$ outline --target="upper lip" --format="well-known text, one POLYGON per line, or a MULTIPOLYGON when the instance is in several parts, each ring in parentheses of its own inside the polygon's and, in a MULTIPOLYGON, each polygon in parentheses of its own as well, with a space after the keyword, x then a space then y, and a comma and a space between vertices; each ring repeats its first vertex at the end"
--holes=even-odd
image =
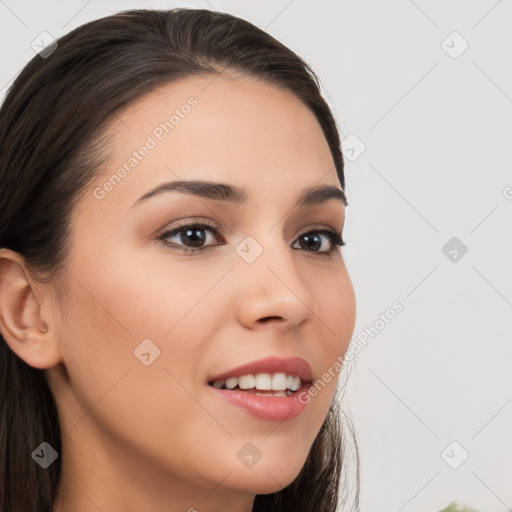
POLYGON ((312 381, 312 372, 310 364, 305 360, 299 357, 285 358, 273 356, 250 362, 209 378, 207 382, 212 382, 226 380, 231 377, 239 377, 244 375, 248 375, 260 373, 284 373, 299 376, 302 382, 308 382, 312 381))

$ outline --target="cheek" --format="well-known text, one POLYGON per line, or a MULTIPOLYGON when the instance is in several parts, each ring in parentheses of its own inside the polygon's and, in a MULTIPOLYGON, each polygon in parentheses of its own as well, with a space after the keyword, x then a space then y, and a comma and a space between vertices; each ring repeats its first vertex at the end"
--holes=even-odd
MULTIPOLYGON (((76 266, 75 307, 75 319, 83 318, 86 322, 86 329, 104 332, 103 337, 125 338, 124 348, 133 348, 145 338, 158 339, 166 335, 201 299, 216 279, 216 275, 203 275, 195 269, 192 273, 184 266, 167 262, 166 266, 150 264, 135 252, 128 257, 119 254, 105 254, 93 261, 76 266)), ((112 343, 109 347, 114 348, 112 343)))
POLYGON ((318 314, 317 325, 321 334, 320 339, 324 340, 323 351, 331 360, 331 365, 338 355, 344 355, 354 331, 356 314, 355 292, 350 278, 343 264, 341 272, 326 273, 321 282, 314 285, 315 296, 318 307, 318 314))
POLYGON ((313 386, 314 390, 311 396, 311 403, 316 403, 318 408, 322 410, 322 417, 326 415, 333 398, 338 380, 343 368, 341 364, 353 334, 355 323, 356 309, 354 289, 348 273, 344 270, 326 278, 321 285, 317 284, 316 289, 317 293, 318 315, 316 326, 315 339, 319 340, 318 349, 311 352, 315 358, 316 366, 321 372, 313 386))
POLYGON ((109 271, 102 272, 99 264, 94 273, 73 271, 76 278, 70 292, 70 301, 62 335, 62 347, 64 362, 70 376, 74 402, 70 400, 64 407, 66 431, 73 427, 73 436, 88 436, 90 432, 101 432, 101 439, 115 440, 121 444, 136 447, 162 463, 185 467, 190 464, 190 449, 207 429, 220 435, 225 434, 193 398, 198 392, 198 364, 200 342, 211 336, 205 331, 215 329, 215 319, 219 319, 218 297, 209 297, 197 302, 213 284, 207 283, 186 286, 187 276, 153 276, 139 272, 127 273, 113 265, 109 271), (144 352, 137 350, 144 339, 149 339, 154 345, 146 345, 144 352), (150 365, 143 364, 143 353, 150 351, 150 365), (197 321, 199 317, 205 329, 199 331, 197 321), (192 314, 186 315, 195 304, 197 309, 192 314), (161 353, 154 358, 154 346, 161 353), (174 442, 178 433, 180 442, 174 442))
POLYGON ((173 381, 169 373, 192 386, 198 385, 191 370, 197 367, 201 343, 210 338, 218 323, 226 320, 225 311, 223 315, 218 293, 208 293, 223 274, 223 269, 186 272, 184 266, 167 264, 165 272, 160 266, 149 266, 135 256, 123 259, 105 253, 102 257, 89 262, 81 261, 70 270, 74 278, 70 292, 70 301, 62 335, 62 347, 64 362, 70 374, 77 381, 72 383, 82 398, 83 406, 92 406, 129 370, 145 370, 140 376, 142 388, 151 389, 165 389, 173 381), (161 376, 157 379, 153 374, 158 368, 161 376))

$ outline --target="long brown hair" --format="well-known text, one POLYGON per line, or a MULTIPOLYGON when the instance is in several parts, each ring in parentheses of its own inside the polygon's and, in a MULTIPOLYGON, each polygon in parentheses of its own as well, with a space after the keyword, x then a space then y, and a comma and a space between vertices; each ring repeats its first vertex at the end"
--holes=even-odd
MULTIPOLYGON (((98 175, 105 157, 106 141, 103 130, 119 110, 159 87, 189 76, 215 77, 225 70, 239 72, 279 86, 293 92, 316 116, 330 148, 341 187, 345 188, 343 159, 337 125, 327 104, 320 94, 320 83, 310 66, 288 48, 254 25, 233 15, 205 10, 180 8, 171 10, 130 10, 87 23, 59 39, 53 53, 37 55, 28 63, 11 86, 0 111, 0 246, 20 253, 35 280, 60 282, 70 249, 70 214, 85 189, 98 175)), ((0 335, 0 512, 51 512, 61 473, 61 457, 45 470, 31 459, 31 452, 44 440, 61 453, 61 437, 58 411, 44 372, 28 365, 12 351, 0 335)), ((290 485, 278 492, 256 496, 253 512, 335 512, 340 503, 345 504, 350 488, 356 491, 352 510, 359 510, 359 458, 352 423, 339 405, 339 396, 335 398, 300 473, 290 485), (347 478, 347 442, 351 435, 355 442, 355 477, 347 478)))

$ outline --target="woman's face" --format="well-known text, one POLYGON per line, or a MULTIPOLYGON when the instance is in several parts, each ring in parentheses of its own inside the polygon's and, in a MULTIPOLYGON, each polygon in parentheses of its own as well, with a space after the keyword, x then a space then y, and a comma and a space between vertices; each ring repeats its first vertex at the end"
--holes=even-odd
MULTIPOLYGON (((317 204, 298 205, 297 201, 308 187, 330 186, 341 190, 330 151, 316 118, 293 94, 249 78, 191 78, 160 88, 113 118, 111 144, 112 160, 74 209, 68 275, 69 289, 57 338, 63 363, 46 371, 61 414, 64 470, 87 497, 101 508, 124 501, 134 507, 139 496, 173 495, 173 503, 205 510, 220 497, 275 492, 296 478, 327 414, 338 380, 332 377, 304 407, 297 401, 298 392, 286 397, 256 395, 254 390, 218 390, 210 382, 235 375, 269 374, 277 388, 284 378, 274 374, 300 375, 309 364, 314 384, 344 355, 355 325, 355 304, 353 288, 339 248, 326 231, 342 232, 344 221, 344 203, 332 196, 317 204), (223 188, 211 199, 184 189, 168 190, 140 199, 158 186, 178 181, 208 181, 246 190, 245 200, 234 201, 223 188), (281 361, 235 372, 236 367, 268 358, 300 358, 308 364, 287 365, 281 361), (174 228, 193 223, 204 225, 159 238, 174 228)), ((243 380, 243 384, 265 388, 266 376, 243 380)), ((212 192, 214 187, 195 189, 212 192)))

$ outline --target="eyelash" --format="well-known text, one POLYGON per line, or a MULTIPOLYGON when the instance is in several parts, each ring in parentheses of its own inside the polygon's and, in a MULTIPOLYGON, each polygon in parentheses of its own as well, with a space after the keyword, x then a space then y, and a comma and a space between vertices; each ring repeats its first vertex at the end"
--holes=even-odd
MULTIPOLYGON (((219 236, 219 229, 214 225, 207 222, 191 222, 193 223, 180 224, 176 227, 161 234, 157 238, 165 245, 180 250, 185 254, 192 254, 201 252, 216 245, 226 245, 224 244, 218 244, 210 245, 200 248, 191 248, 187 247, 183 250, 182 246, 177 246, 166 241, 165 239, 190 229, 198 228, 210 231, 218 238, 219 236)), ((298 240, 303 235, 309 235, 314 233, 326 235, 331 243, 331 248, 327 251, 306 251, 319 254, 329 255, 338 249, 336 248, 346 245, 340 234, 333 230, 329 229, 319 228, 299 234, 298 240)))

